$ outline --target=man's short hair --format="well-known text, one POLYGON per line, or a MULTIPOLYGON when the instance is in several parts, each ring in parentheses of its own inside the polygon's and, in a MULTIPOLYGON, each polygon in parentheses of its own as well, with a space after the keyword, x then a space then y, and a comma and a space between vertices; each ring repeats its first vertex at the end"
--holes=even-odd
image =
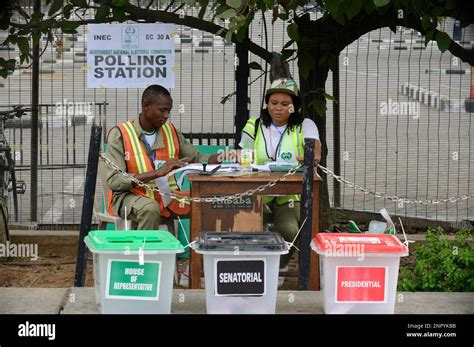
POLYGON ((165 96, 171 98, 171 96, 168 90, 162 86, 160 85, 155 84, 155 85, 148 86, 143 92, 141 101, 142 105, 154 103, 160 96, 165 96))

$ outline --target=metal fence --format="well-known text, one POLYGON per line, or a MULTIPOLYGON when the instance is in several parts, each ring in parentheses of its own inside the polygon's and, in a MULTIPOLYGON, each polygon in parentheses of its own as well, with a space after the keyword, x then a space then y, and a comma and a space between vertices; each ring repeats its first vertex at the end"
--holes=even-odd
MULTIPOLYGON (((333 169, 333 140, 335 135, 341 146, 341 173, 345 178, 362 186, 388 194, 420 199, 435 199, 474 193, 470 180, 474 171, 470 153, 474 151, 471 139, 471 115, 465 112, 460 101, 469 95, 470 67, 448 53, 441 53, 435 44, 425 47, 417 33, 400 27, 396 34, 387 29, 374 31, 348 46, 340 57, 340 134, 334 134, 331 126, 333 114, 332 105, 328 102, 327 125, 329 154, 328 167, 333 169)), ((56 35, 63 44, 62 49, 54 45, 46 49, 40 64, 40 129, 38 219, 39 224, 79 224, 91 122, 94 116, 106 129, 136 116, 140 110, 139 103, 143 89, 86 89, 86 27, 80 27, 77 35, 56 35)), ((235 108, 235 98, 221 105, 221 98, 235 91, 235 50, 233 45, 202 31, 176 26, 176 87, 171 91, 174 101, 171 121, 194 143, 233 145, 235 108)), ((455 203, 422 206, 396 203, 364 195, 342 186, 339 208, 377 212, 382 206, 396 214, 421 218, 457 222, 474 220, 474 204, 468 200, 455 203)), ((287 40, 285 24, 279 21, 271 25, 271 13, 267 13, 264 20, 258 13, 249 30, 250 39, 271 51, 280 51, 287 40)), ((0 84, 0 104, 5 106, 31 103, 31 69, 19 69, 0 84)), ((16 164, 19 168, 18 178, 30 182, 30 150, 29 123, 25 120, 7 129, 7 136, 14 149, 16 164)), ((250 115, 258 115, 266 83, 260 71, 251 70, 249 81, 250 115)), ((29 223, 30 199, 28 190, 20 199, 19 223, 29 223)), ((0 56, 11 59, 19 54, 16 50, 0 50, 0 56)), ((472 46, 474 39, 469 32, 463 31, 462 43, 472 46)), ((294 79, 299 78, 295 60, 290 65, 294 79)), ((185 7, 187 14, 197 15, 198 9, 185 7)), ((332 93, 332 78, 330 74, 326 87, 332 93)), ((249 61, 264 62, 250 53, 249 61)), ((328 180, 332 199, 333 181, 328 180)), ((311 16, 322 16, 319 12, 311 12, 311 16)), ((0 39, 6 35, 0 32, 0 39)))

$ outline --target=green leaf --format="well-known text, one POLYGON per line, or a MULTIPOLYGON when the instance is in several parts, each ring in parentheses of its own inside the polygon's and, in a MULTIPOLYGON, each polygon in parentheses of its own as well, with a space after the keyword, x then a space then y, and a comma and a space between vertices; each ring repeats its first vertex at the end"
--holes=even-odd
POLYGON ((350 0, 352 1, 348 1, 344 2, 345 13, 346 13, 348 19, 350 19, 354 17, 359 14, 359 13, 362 8, 362 0, 350 0))
POLYGON ((232 42, 232 38, 233 32, 230 30, 229 29, 225 36, 225 40, 230 43, 232 42))
POLYGON ((242 5, 242 1, 240 0, 226 0, 226 4, 230 7, 235 9, 239 9, 242 5))
POLYGON ((119 7, 114 7, 116 8, 112 8, 113 15, 114 19, 121 23, 126 21, 127 19, 127 17, 124 10, 123 9, 119 7))
POLYGON ((374 5, 377 7, 382 7, 388 4, 389 2, 390 4, 390 0, 372 0, 374 1, 374 5))
POLYGON ((263 69, 261 65, 259 63, 255 62, 252 62, 248 64, 248 66, 250 69, 263 71, 263 69))
POLYGON ((288 35, 293 41, 297 41, 301 38, 300 37, 297 24, 296 23, 292 23, 288 25, 287 30, 288 35))
POLYGON ((278 18, 279 18, 284 21, 288 20, 289 16, 288 13, 283 12, 283 13, 278 14, 278 18))
POLYGON ((365 1, 364 4, 364 9, 367 14, 371 14, 375 9, 376 8, 373 2, 371 1, 365 1))
POLYGON ((275 0, 264 0, 265 3, 268 9, 273 9, 275 2, 275 0))
POLYGON ((343 25, 345 24, 345 20, 344 16, 341 10, 341 13, 335 12, 337 13, 331 13, 332 18, 338 23, 341 25, 343 25))
POLYGON ((72 5, 84 8, 88 6, 87 0, 73 0, 71 1, 72 5))
POLYGON ((17 37, 16 41, 18 46, 21 53, 21 55, 27 56, 29 53, 29 48, 30 50, 28 38, 24 37, 17 37))
POLYGON ((437 16, 442 16, 446 10, 442 7, 437 6, 435 7, 431 10, 431 14, 434 16, 439 17, 437 16))
POLYGON ((50 17, 60 10, 63 6, 63 0, 53 0, 48 12, 48 16, 50 16, 50 17))
POLYGON ((9 71, 14 71, 15 69, 16 60, 14 59, 5 60, 5 59, 0 57, 0 66, 8 72, 9 71))
POLYGON ((455 9, 457 4, 457 1, 455 0, 447 0, 445 6, 447 10, 455 9))
POLYGON ((422 27, 424 30, 428 30, 432 25, 430 17, 425 15, 425 16, 422 17, 422 27))
POLYGON ((312 101, 313 110, 319 115, 319 116, 324 117, 327 109, 325 104, 324 100, 316 99, 312 101))
POLYGON ((74 7, 70 4, 67 4, 64 8, 63 10, 64 18, 69 19, 71 15, 73 8, 74 7))
POLYGON ((255 12, 251 12, 250 14, 245 17, 245 20, 244 25, 247 27, 249 27, 253 20, 254 20, 255 12))
POLYGON ((439 48, 441 52, 445 52, 449 47, 452 41, 452 40, 446 33, 442 32, 438 32, 436 35, 436 39, 438 47, 439 48))
POLYGON ((194 6, 196 2, 196 0, 184 0, 185 4, 189 6, 194 6))
POLYGON ((64 22, 60 22, 60 26, 63 32, 66 33, 76 33, 76 29, 80 26, 80 23, 71 21, 62 21, 64 22))
POLYGON ((229 8, 218 15, 219 18, 226 19, 230 18, 235 16, 236 14, 235 10, 231 8, 229 8))
POLYGON ((245 27, 241 27, 237 32, 236 35, 236 39, 237 37, 238 42, 243 42, 245 38, 246 30, 246 28, 245 27))
POLYGON ((0 77, 4 78, 4 79, 8 78, 8 70, 2 67, 1 69, 0 67, 0 77))
POLYGON ((236 94, 236 92, 233 92, 227 95, 222 98, 220 103, 223 104, 225 104, 232 96, 236 94))
POLYGON ((282 59, 285 60, 289 59, 296 51, 295 49, 284 49, 284 51, 283 49, 281 53, 282 55, 282 59))
POLYGON ((298 61, 298 65, 299 71, 301 75, 304 79, 307 79, 311 70, 314 66, 314 59, 309 53, 302 51, 304 52, 299 52, 298 61))
MULTIPOLYGON (((112 6, 115 7, 122 7, 126 5, 130 1, 126 0, 112 0, 112 6)), ((114 16, 115 18, 115 15, 114 16)))
POLYGON ((206 1, 206 4, 201 4, 201 8, 198 14, 198 18, 202 20, 204 17, 207 7, 208 1, 206 1))
POLYGON ((293 40, 289 40, 283 47, 283 49, 285 49, 291 46, 294 42, 293 40))
POLYGON ((34 12, 31 16, 31 20, 34 22, 38 22, 42 20, 44 16, 45 15, 41 12, 34 12))
POLYGON ((307 64, 300 63, 301 57, 298 61, 298 69, 301 75, 304 79, 307 79, 309 75, 309 73, 311 69, 311 67, 307 64))
POLYGON ((96 21, 98 22, 102 22, 109 16, 110 12, 110 8, 106 4, 102 4, 97 10, 95 16, 96 21))
POLYGON ((334 96, 331 95, 324 92, 322 92, 322 93, 326 99, 337 102, 337 101, 334 96))

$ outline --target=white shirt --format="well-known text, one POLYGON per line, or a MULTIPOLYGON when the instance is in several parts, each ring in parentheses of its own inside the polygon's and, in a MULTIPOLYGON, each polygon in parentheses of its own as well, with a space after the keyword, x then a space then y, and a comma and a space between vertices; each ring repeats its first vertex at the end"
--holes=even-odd
MULTIPOLYGON (((270 127, 262 126, 263 135, 267 146, 268 154, 275 158, 275 152, 282 136, 288 125, 277 127, 272 123, 270 127)), ((303 138, 310 138, 319 139, 319 132, 316 125, 312 119, 305 118, 302 123, 302 130, 303 138)), ((250 148, 254 148, 254 140, 247 133, 243 133, 239 145, 242 149, 244 147, 244 143, 249 143, 250 148)))
POLYGON ((146 133, 142 133, 144 134, 144 137, 150 148, 155 144, 156 138, 156 130, 153 134, 149 135, 147 135, 146 133))

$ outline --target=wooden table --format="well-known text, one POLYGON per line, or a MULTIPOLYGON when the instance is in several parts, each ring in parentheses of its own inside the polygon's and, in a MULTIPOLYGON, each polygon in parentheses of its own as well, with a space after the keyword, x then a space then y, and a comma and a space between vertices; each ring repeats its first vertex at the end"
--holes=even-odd
MULTIPOLYGON (((190 175, 189 180, 191 184, 191 197, 204 197, 226 195, 232 195, 237 193, 241 193, 267 183, 281 177, 284 173, 268 172, 260 172, 249 175, 238 177, 234 177, 215 175, 211 176, 197 175, 190 175)), ((266 189, 262 192, 254 193, 260 195, 267 195, 282 194, 286 195, 302 193, 302 181, 303 177, 302 173, 297 173, 288 177, 283 181, 279 182, 274 186, 266 189)), ((200 255, 191 250, 190 255, 190 288, 197 289, 201 288, 201 265, 202 261, 200 255)), ((191 202, 191 224, 190 239, 193 240, 200 234, 202 224, 201 203, 191 202)), ((314 185, 312 231, 313 236, 319 232, 319 191, 318 182, 320 178, 316 176, 314 180, 314 185)), ((319 260, 318 256, 315 252, 311 251, 310 271, 310 281, 309 285, 311 290, 319 290, 319 260)), ((308 245, 302 245, 299 247, 311 247, 308 245)))

